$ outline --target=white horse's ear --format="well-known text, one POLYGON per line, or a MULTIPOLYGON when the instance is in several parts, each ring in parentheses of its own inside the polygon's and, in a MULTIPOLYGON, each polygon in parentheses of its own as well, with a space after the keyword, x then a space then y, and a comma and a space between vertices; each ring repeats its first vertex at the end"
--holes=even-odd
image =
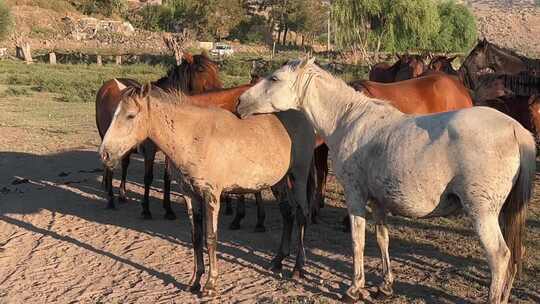
POLYGON ((115 78, 114 80, 117 87, 119 91, 122 91, 128 87, 122 83, 115 78))
POLYGON ((314 64, 316 60, 316 59, 317 58, 313 57, 307 60, 307 64, 314 64))

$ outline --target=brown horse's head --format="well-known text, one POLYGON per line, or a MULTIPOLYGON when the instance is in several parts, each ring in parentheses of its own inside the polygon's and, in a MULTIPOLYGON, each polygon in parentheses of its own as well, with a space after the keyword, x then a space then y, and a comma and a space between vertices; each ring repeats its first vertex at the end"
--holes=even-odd
MULTIPOLYGON (((148 96, 152 85, 148 84, 141 87, 128 87, 123 90, 121 99, 119 103, 111 123, 106 133, 99 150, 100 155, 103 162, 106 166, 112 169, 116 166, 126 153, 145 140, 148 136, 148 104, 149 106, 148 96)), ((117 86, 121 87, 120 82, 117 86)))
POLYGON ((503 75, 497 75, 487 74, 489 75, 484 75, 479 78, 479 84, 475 92, 475 105, 483 104, 484 101, 493 100, 503 97, 513 96, 514 94, 511 90, 506 87, 503 75))
POLYGON ((430 70, 442 72, 451 75, 457 75, 457 71, 452 67, 452 62, 458 57, 456 56, 451 57, 441 56, 435 56, 430 62, 428 67, 430 70))
POLYGON ((217 64, 212 61, 205 52, 198 55, 193 55, 184 51, 182 63, 168 71, 166 76, 158 80, 155 84, 159 87, 165 90, 170 90, 172 89, 181 91, 187 94, 199 94, 209 90, 222 88, 222 84, 219 78, 219 70, 217 64))
POLYGON ((396 74, 395 81, 400 81, 415 78, 419 76, 423 73, 425 69, 425 65, 422 56, 418 55, 414 55, 404 54, 405 55, 398 56, 398 61, 394 66, 398 67, 396 74))
POLYGON ((535 131, 536 131, 534 135, 538 138, 540 135, 540 95, 534 95, 530 97, 528 102, 529 106, 529 111, 531 116, 532 124, 534 125, 535 131))

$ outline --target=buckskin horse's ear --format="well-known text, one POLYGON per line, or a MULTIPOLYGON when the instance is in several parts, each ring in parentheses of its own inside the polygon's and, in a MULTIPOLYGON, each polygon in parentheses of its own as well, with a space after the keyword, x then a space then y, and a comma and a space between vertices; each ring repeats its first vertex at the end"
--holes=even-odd
POLYGON ((183 54, 182 58, 190 64, 193 64, 194 61, 193 56, 190 52, 184 51, 183 54))
POLYGON ((457 57, 457 55, 456 55, 452 57, 450 57, 446 60, 450 63, 454 61, 457 57))
POLYGON ((148 83, 141 86, 140 97, 143 98, 147 97, 149 94, 151 90, 152 85, 150 84, 152 83, 148 83))
POLYGON ((116 85, 118 90, 121 91, 122 91, 128 87, 122 83, 115 78, 114 79, 115 85, 116 85))

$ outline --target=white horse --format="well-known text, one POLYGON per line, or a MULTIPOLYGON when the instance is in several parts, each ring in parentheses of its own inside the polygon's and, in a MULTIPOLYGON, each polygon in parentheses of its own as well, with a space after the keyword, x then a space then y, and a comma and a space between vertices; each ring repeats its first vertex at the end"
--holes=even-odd
POLYGON ((351 301, 369 297, 369 293, 364 287, 363 255, 365 239, 365 212, 368 201, 373 203, 377 242, 381 251, 384 280, 378 290, 384 294, 391 294, 393 279, 388 251, 389 238, 385 218, 387 213, 415 218, 446 216, 461 208, 471 217, 476 231, 485 250, 492 275, 488 303, 507 303, 515 275, 521 263, 522 238, 525 222, 527 204, 531 196, 535 171, 535 144, 532 135, 513 119, 493 109, 481 107, 430 115, 406 115, 384 102, 366 97, 314 64, 314 60, 302 61, 291 61, 242 95, 237 109, 242 117, 256 113, 267 113, 292 109, 303 111, 319 134, 323 136, 328 144, 336 175, 345 188, 345 196, 351 221, 354 256, 354 275, 351 286, 344 296, 344 300, 351 301), (504 237, 499 225, 500 214, 504 237))

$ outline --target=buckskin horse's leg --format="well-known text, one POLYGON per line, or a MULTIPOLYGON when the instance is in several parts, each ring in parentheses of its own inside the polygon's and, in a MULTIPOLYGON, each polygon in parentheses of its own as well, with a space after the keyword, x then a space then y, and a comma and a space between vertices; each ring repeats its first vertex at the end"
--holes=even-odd
POLYGON ((122 160, 122 172, 121 183, 119 189, 119 196, 118 198, 119 202, 125 202, 127 201, 126 192, 126 188, 127 170, 129 166, 130 162, 130 157, 131 153, 128 153, 122 160))
POLYGON ((383 282, 379 285, 378 290, 382 295, 386 296, 390 296, 393 292, 392 288, 394 277, 391 270, 391 265, 388 248, 389 246, 389 241, 388 228, 386 222, 386 214, 385 209, 377 204, 375 204, 373 212, 374 219, 376 224, 376 237, 377 241, 380 251, 382 263, 383 275, 383 282))
POLYGON ((144 165, 145 169, 144 180, 144 195, 142 205, 143 210, 141 214, 144 219, 151 219, 152 217, 151 213, 149 209, 149 199, 150 188, 154 178, 153 174, 153 170, 156 151, 144 151, 144 165))
POLYGON ((217 236, 219 212, 220 205, 219 200, 221 189, 211 192, 207 190, 203 192, 206 218, 206 237, 209 260, 209 271, 208 278, 203 290, 203 296, 214 296, 218 293, 217 288, 218 271, 217 256, 216 252, 217 250, 217 236))
POLYGON ((202 202, 195 197, 191 198, 187 196, 183 196, 186 203, 186 207, 191 226, 193 250, 194 250, 194 268, 191 281, 190 282, 190 291, 194 293, 200 292, 201 287, 200 280, 205 271, 204 267, 203 246, 203 225, 202 202))
POLYGON ((237 205, 237 210, 235 218, 234 218, 229 227, 229 229, 233 230, 237 230, 240 229, 241 225, 240 225, 242 220, 245 216, 245 199, 244 195, 240 195, 238 196, 237 205))
POLYGON ((105 182, 105 189, 107 192, 107 203, 106 208, 109 209, 115 209, 114 199, 114 195, 112 183, 113 175, 113 171, 106 167, 105 168, 104 176, 105 182))
POLYGON ((232 204, 232 200, 230 195, 226 194, 224 194, 223 197, 225 200, 225 205, 226 205, 224 214, 227 215, 232 215, 233 213, 232 204))
POLYGON ((265 212, 264 205, 261 192, 259 191, 255 193, 255 194, 257 209, 257 223, 255 227, 255 232, 265 232, 266 230, 265 226, 264 225, 266 215, 265 212))
POLYGON ((329 169, 328 168, 328 154, 329 150, 327 144, 322 144, 315 149, 314 154, 314 159, 317 172, 316 174, 317 184, 317 197, 315 203, 319 205, 320 209, 324 207, 324 202, 326 187, 327 177, 329 169))
MULTIPOLYGON (((304 235, 307 222, 307 216, 309 212, 307 198, 307 187, 306 182, 299 182, 295 181, 295 174, 290 174, 288 178, 288 192, 290 197, 289 202, 291 209, 296 210, 297 230, 297 252, 295 265, 293 269, 292 276, 293 279, 298 279, 304 276, 305 255, 304 242, 304 235)), ((303 181, 308 181, 304 177, 303 181)))
POLYGON ((279 207, 283 222, 283 226, 280 244, 276 255, 271 262, 270 269, 274 272, 278 272, 282 270, 282 262, 290 253, 290 246, 293 226, 294 218, 292 214, 292 210, 289 201, 291 198, 283 194, 288 193, 287 188, 286 190, 287 185, 285 181, 286 177, 276 185, 272 187, 273 189, 274 195, 278 194, 279 207))
POLYGON ((176 216, 171 207, 171 201, 170 197, 171 187, 171 181, 169 173, 170 160, 167 156, 165 159, 165 165, 163 181, 164 185, 163 192, 164 190, 163 205, 163 209, 164 207, 166 214, 165 212, 164 218, 170 220, 175 220, 176 216))

